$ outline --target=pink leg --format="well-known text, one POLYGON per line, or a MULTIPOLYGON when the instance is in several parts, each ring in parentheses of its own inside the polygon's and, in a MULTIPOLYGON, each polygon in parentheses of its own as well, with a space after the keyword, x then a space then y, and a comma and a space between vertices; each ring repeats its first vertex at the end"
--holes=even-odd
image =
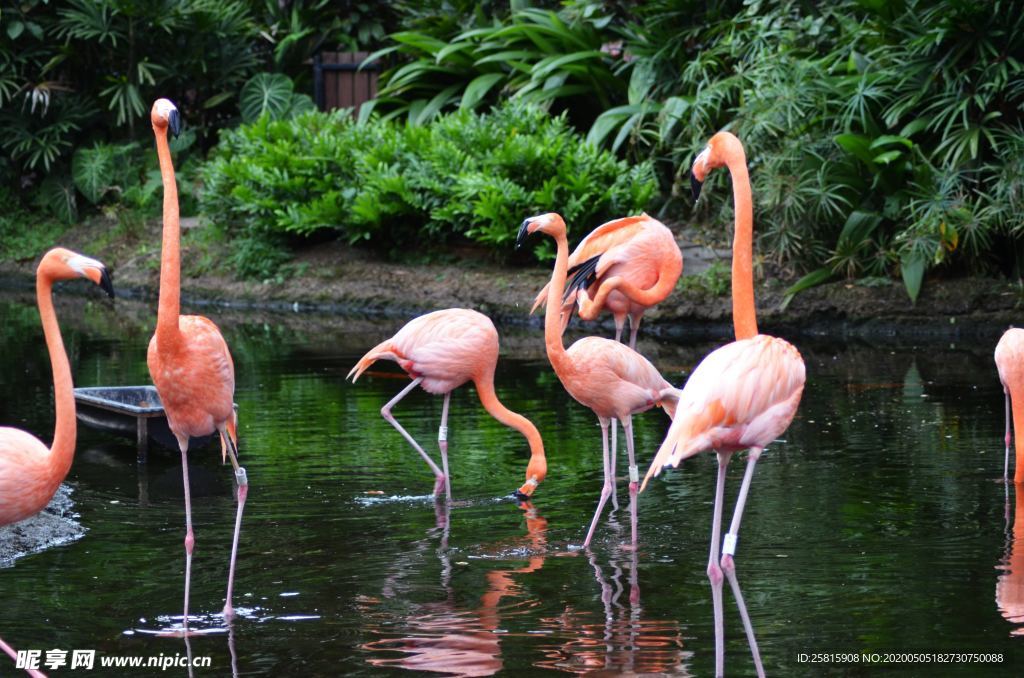
POLYGON ((616 473, 617 461, 617 419, 611 418, 610 449, 610 465, 609 476, 611 483, 611 497, 613 509, 617 511, 620 507, 617 498, 617 477, 616 473))
POLYGON ((238 465, 235 448, 227 436, 227 432, 223 431, 223 435, 228 445, 228 454, 233 467, 237 484, 237 507, 235 527, 233 537, 225 606, 223 612, 226 619, 230 620, 234 614, 232 603, 234 577, 242 517, 248 490, 247 474, 245 468, 238 465))
POLYGON ((757 448, 751 448, 748 458, 747 466, 729 531, 721 560, 721 567, 729 581, 740 613, 757 673, 760 678, 765 675, 752 625, 744 601, 735 572, 734 551, 738 537, 738 533, 747 495, 754 471, 755 465, 762 451, 757 448))
POLYGON ((1005 413, 1006 419, 1005 436, 1004 479, 1004 483, 1008 481, 1008 472, 1010 452, 1010 447, 1012 439, 1011 434, 1011 403, 1009 393, 1004 388, 1005 398, 1005 413))
POLYGON ((630 331, 631 331, 629 344, 630 348, 635 350, 640 323, 642 316, 642 312, 640 313, 630 315, 630 331))
POLYGON ((436 464, 413 438, 397 421, 391 413, 391 409, 411 391, 422 382, 422 376, 415 379, 381 409, 381 413, 382 417, 398 430, 401 434, 414 448, 426 462, 434 473, 436 478, 435 491, 435 497, 444 478, 444 474, 436 464))
MULTIPOLYGON (((447 502, 451 503, 451 487, 447 453, 448 449, 447 434, 448 430, 447 423, 450 400, 450 392, 445 394, 443 404, 442 417, 438 435, 438 442, 441 454, 443 478, 444 486, 447 502)), ((435 487, 435 498, 439 495, 440 487, 435 487)))
POLYGON ((608 419, 598 417, 602 431, 603 447, 604 482, 598 505, 589 528, 584 544, 584 548, 588 547, 595 531, 596 526, 607 499, 612 492, 612 484, 610 474, 608 435, 609 423, 608 419))
MULTIPOLYGON (((13 661, 17 662, 17 652, 7 644, 0 638, 0 649, 10 657, 13 661)), ((31 669, 26 669, 26 673, 33 678, 46 678, 45 674, 37 670, 31 669)))
POLYGON ((616 343, 620 343, 623 330, 624 330, 625 320, 625 315, 615 315, 614 320, 616 330, 615 339, 616 343))
POLYGON ((732 452, 718 452, 718 471, 713 518, 713 525, 708 566, 707 571, 712 587, 715 634, 716 666, 716 677, 724 677, 724 621, 722 605, 723 574, 719 564, 719 553, 721 533, 721 523, 726 473, 727 468, 732 452))
POLYGON ((191 567, 191 563, 195 540, 192 526, 191 511, 190 488, 187 459, 188 437, 177 436, 181 452, 186 520, 186 535, 184 541, 186 556, 185 585, 184 592, 183 619, 183 629, 187 635, 188 629, 188 615, 191 567))
POLYGON ((635 550, 637 546, 638 520, 637 497, 639 482, 638 468, 635 461, 633 434, 631 416, 627 416, 623 421, 623 429, 625 434, 629 466, 629 486, 630 506, 632 545, 635 550))

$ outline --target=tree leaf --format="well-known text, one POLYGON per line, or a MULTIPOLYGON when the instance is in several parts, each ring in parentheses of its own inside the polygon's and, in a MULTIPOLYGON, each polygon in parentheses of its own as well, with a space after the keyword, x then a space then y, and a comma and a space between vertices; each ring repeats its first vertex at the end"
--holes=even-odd
POLYGON ((272 119, 279 119, 285 116, 292 101, 293 87, 292 81, 286 75, 279 73, 258 73, 243 86, 240 95, 239 106, 242 117, 245 122, 251 122, 257 119, 266 111, 272 119))
POLYGON ((901 256, 901 275, 908 294, 913 304, 916 304, 916 300, 920 291, 926 266, 926 262, 924 258, 912 252, 901 256))
POLYGON ((460 109, 472 109, 486 96, 493 86, 505 78, 504 73, 488 73, 476 77, 467 85, 462 97, 460 105, 460 109))
POLYGON ((787 289, 784 293, 783 299, 779 306, 780 310, 784 310, 798 293, 811 288, 828 281, 835 275, 830 267, 823 267, 805 275, 787 289))

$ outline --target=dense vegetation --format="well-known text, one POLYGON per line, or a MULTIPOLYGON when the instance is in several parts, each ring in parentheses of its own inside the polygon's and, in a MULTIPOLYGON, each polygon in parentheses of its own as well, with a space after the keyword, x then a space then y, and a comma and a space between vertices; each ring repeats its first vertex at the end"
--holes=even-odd
POLYGON ((269 116, 226 133, 204 169, 203 213, 236 234, 235 265, 242 274, 267 277, 273 270, 281 248, 270 247, 289 235, 308 236, 324 230, 333 231, 351 242, 366 241, 403 253, 462 239, 493 246, 498 252, 509 252, 518 224, 531 213, 559 210, 571 223, 591 224, 644 209, 657 188, 649 162, 631 166, 586 142, 569 128, 563 117, 551 117, 539 108, 508 103, 483 116, 463 110, 437 119, 423 128, 374 119, 359 125, 345 112, 303 114, 290 120, 272 121, 269 116))
MULTIPOLYGON (((585 193, 569 173, 550 167, 546 192, 509 196, 506 174, 489 171, 493 144, 463 148, 477 184, 412 151, 440 129, 471 136, 481 123, 467 112, 484 111, 511 97, 566 117, 554 124, 570 139, 568 125, 643 169, 653 165, 661 189, 646 206, 667 218, 723 225, 731 215, 724 172, 713 175, 720 188, 693 211, 682 189, 690 161, 713 131, 728 127, 745 141, 752 170, 760 251, 772 271, 807 275, 794 290, 835 277, 901 277, 914 297, 927 271, 1021 274, 1019 242, 1024 223, 1024 13, 1011 0, 838 0, 832 3, 746 0, 572 0, 557 2, 437 0, 413 3, 240 0, 137 3, 120 0, 25 1, 3 9, 0 87, 1 142, 8 154, 0 168, 5 184, 70 220, 78 197, 103 209, 146 209, 152 165, 134 166, 133 181, 84 174, 146 136, 144 108, 157 92, 177 98, 192 128, 183 175, 195 187, 207 182, 204 211, 276 262, 283 239, 327 230, 383 247, 408 240, 412 222, 434 240, 468 239, 500 246, 508 210, 573 209, 572 205, 530 200, 585 193), (319 46, 374 49, 386 66, 379 98, 360 112, 361 131, 340 116, 306 116, 309 71, 304 62, 319 46), (226 193, 225 186, 256 186, 241 170, 250 151, 260 172, 285 141, 316 146, 320 134, 351 154, 346 161, 279 155, 282 166, 328 167, 336 183, 312 176, 297 190, 226 193), (221 129, 264 114, 269 117, 225 135, 209 166, 196 172, 221 129), (394 157, 360 137, 403 146, 394 157), (451 216, 460 211, 475 215, 471 225, 451 216), (479 207, 496 195, 501 207, 479 207), (408 130, 380 118, 406 121, 408 130)), ((577 217, 581 226, 608 213, 603 205, 577 217)), ((534 120, 537 114, 519 106, 516 114, 534 120)))

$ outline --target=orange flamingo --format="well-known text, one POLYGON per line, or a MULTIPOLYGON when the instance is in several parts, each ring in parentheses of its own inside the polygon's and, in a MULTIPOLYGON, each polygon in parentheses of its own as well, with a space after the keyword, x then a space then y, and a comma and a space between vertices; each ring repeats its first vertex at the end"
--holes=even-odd
POLYGON ((221 437, 222 455, 230 458, 238 485, 236 518, 229 570, 224 617, 233 617, 232 599, 233 581, 241 521, 248 488, 247 474, 237 461, 237 421, 233 406, 234 382, 234 366, 228 347, 217 326, 206 317, 180 315, 180 229, 176 183, 167 137, 168 127, 176 136, 181 128, 178 110, 168 99, 158 99, 152 107, 151 121, 155 135, 164 193, 163 202, 163 238, 157 328, 148 348, 147 361, 150 374, 164 407, 169 427, 177 440, 181 451, 186 515, 186 534, 184 542, 186 556, 183 631, 187 635, 191 561, 194 545, 187 459, 189 438, 209 435, 217 431, 221 437))
POLYGON ((526 219, 520 227, 517 238, 517 248, 531 233, 542 232, 554 238, 557 246, 557 256, 551 281, 547 287, 545 325, 545 341, 547 354, 556 374, 570 395, 597 415, 602 430, 604 479, 601 495, 583 546, 589 546, 601 513, 614 485, 613 470, 614 462, 610 455, 608 430, 610 420, 621 420, 626 437, 630 479, 630 504, 632 545, 637 543, 637 512, 636 501, 638 474, 634 453, 631 417, 656 405, 663 406, 672 417, 675 407, 669 398, 674 390, 651 363, 634 350, 616 341, 595 337, 588 337, 578 340, 566 351, 562 340, 560 302, 565 288, 568 268, 568 245, 564 220, 555 212, 526 219))
MULTIPOLYGON (((52 446, 48 447, 31 433, 8 427, 0 427, 0 526, 21 521, 37 513, 46 506, 67 474, 73 461, 77 433, 76 416, 71 369, 62 339, 52 300, 52 286, 55 281, 85 277, 100 286, 113 298, 111 279, 102 263, 62 248, 55 248, 46 253, 37 267, 36 278, 37 302, 53 373, 56 422, 52 446)), ((0 639, 0 649, 16 660, 16 653, 0 639)), ((29 671, 30 675, 43 676, 37 671, 29 671)))
POLYGON ((1004 481, 1008 480, 1008 475, 1011 437, 1011 412, 1013 423, 1012 430, 1017 431, 1014 484, 1024 484, 1024 441, 1020 434, 1024 427, 1024 329, 1011 328, 1004 333, 997 345, 994 356, 999 376, 1004 389, 1006 421, 1005 436, 1004 481))
POLYGON ((491 320, 481 313, 472 310, 455 308, 437 311, 414 318, 393 336, 374 347, 362 357, 346 376, 355 380, 378 359, 394 360, 414 380, 381 409, 381 416, 398 430, 426 462, 435 475, 434 496, 438 498, 443 484, 447 500, 451 502, 451 493, 447 454, 447 422, 451 392, 468 381, 473 381, 482 405, 498 421, 518 431, 527 439, 531 453, 524 484, 515 492, 521 498, 528 498, 545 478, 547 469, 542 439, 536 427, 526 418, 508 409, 498 400, 493 384, 499 349, 498 334, 491 320), (438 439, 442 463, 441 469, 391 414, 391 409, 418 385, 429 393, 444 396, 438 439))
POLYGON ((677 414, 644 480, 644 486, 666 466, 677 466, 682 460, 707 450, 717 451, 718 471, 708 572, 712 585, 716 632, 716 675, 724 672, 724 637, 721 601, 724 570, 737 601, 759 675, 764 673, 735 573, 734 556, 742 514, 756 462, 764 448, 786 430, 795 415, 805 384, 805 365, 798 351, 785 340, 757 333, 752 271, 752 197, 744 149, 739 139, 729 132, 718 132, 697 157, 691 169, 695 200, 708 171, 726 165, 733 180, 735 212, 732 277, 733 315, 736 340, 712 352, 697 366, 679 395, 677 414), (719 543, 726 469, 733 452, 749 448, 747 467, 719 565, 719 543))
MULTIPOLYGON (((593 230, 577 246, 568 259, 568 281, 562 311, 563 330, 570 317, 574 303, 578 302, 578 316, 586 320, 594 320, 605 308, 613 314, 616 328, 616 341, 620 340, 627 315, 630 319, 630 348, 635 349, 639 325, 645 311, 668 297, 675 287, 683 268, 682 254, 671 231, 663 223, 645 214, 610 221, 593 230)), ((544 287, 536 297, 531 313, 546 302, 549 285, 544 287)))

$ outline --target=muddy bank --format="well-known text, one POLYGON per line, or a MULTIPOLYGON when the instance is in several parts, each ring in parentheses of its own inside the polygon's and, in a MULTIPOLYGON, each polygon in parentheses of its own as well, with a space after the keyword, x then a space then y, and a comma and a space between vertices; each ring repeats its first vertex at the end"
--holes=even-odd
POLYGON ((85 534, 85 528, 78 523, 71 496, 72 490, 63 483, 45 509, 37 514, 23 521, 0 528, 0 568, 11 566, 18 558, 77 540, 85 534))
MULTIPOLYGON (((327 243, 298 254, 292 266, 297 274, 275 282, 238 281, 231 276, 189 271, 197 254, 186 243, 183 254, 183 303, 186 307, 326 315, 358 314, 374 317, 407 318, 427 311, 456 306, 478 309, 503 324, 541 325, 542 315, 528 316, 535 294, 549 279, 550 272, 539 268, 513 268, 476 260, 456 265, 410 265, 372 259, 368 253, 336 243, 327 243)), ((1002 279, 966 278, 926 281, 916 305, 912 305, 899 281, 870 286, 843 282, 829 283, 799 294, 784 311, 780 306, 788 281, 769 280, 759 283, 756 293, 761 330, 791 337, 814 336, 837 338, 967 341, 977 339, 992 342, 1010 325, 1024 317, 1022 289, 1002 279)), ((645 315, 643 333, 673 339, 721 339, 732 333, 729 298, 690 289, 685 280, 706 267, 708 260, 726 253, 684 244, 686 266, 677 293, 645 315)), ((106 247, 106 251, 90 251, 87 233, 71 232, 66 245, 103 258, 112 269, 119 296, 156 304, 159 270, 159 248, 106 247)), ((33 262, 4 262, 0 264, 0 287, 31 289, 33 262)), ((612 327, 609 319, 597 324, 607 333, 612 327)))

